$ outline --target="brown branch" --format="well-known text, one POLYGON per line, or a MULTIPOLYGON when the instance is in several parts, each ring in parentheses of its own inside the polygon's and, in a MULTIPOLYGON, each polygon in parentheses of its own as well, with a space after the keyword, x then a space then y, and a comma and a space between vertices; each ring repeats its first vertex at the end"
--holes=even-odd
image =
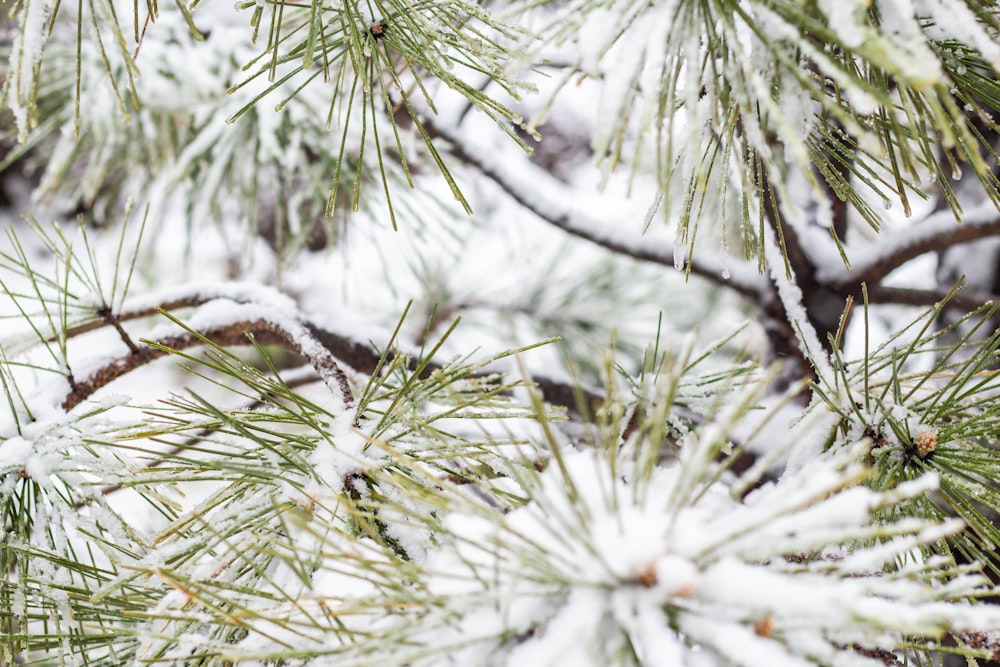
MULTIPOLYGON (((62 404, 63 410, 71 410, 104 386, 145 365, 168 354, 168 349, 181 351, 204 345, 207 341, 218 346, 244 346, 252 344, 248 334, 263 345, 276 345, 302 354, 288 334, 271 322, 260 319, 252 321, 242 321, 199 331, 197 335, 187 332, 150 341, 156 346, 141 348, 138 353, 125 355, 110 362, 81 382, 67 395, 62 404)), ((356 371, 369 375, 375 372, 382 357, 372 346, 333 332, 309 322, 302 323, 316 340, 337 360, 356 371)), ((540 390, 548 403, 566 408, 572 415, 579 415, 577 396, 582 396, 588 409, 594 411, 603 404, 604 396, 600 392, 579 388, 575 385, 544 378, 534 378, 533 382, 540 390)), ((425 365, 419 377, 426 378, 443 367, 439 364, 432 362, 425 365)), ((411 370, 417 370, 417 360, 411 360, 408 365, 411 370)), ((389 362, 396 356, 390 351, 385 354, 389 362)), ((184 305, 191 305, 192 301, 187 300, 184 305)))
MULTIPOLYGON (((78 383, 63 401, 62 406, 67 411, 73 409, 99 389, 134 370, 168 354, 164 348, 183 350, 204 345, 206 341, 221 346, 243 346, 251 344, 249 333, 261 344, 276 345, 302 354, 290 335, 272 322, 262 319, 236 322, 199 331, 200 336, 187 332, 155 340, 156 347, 145 347, 111 361, 86 379, 78 383)), ((375 371, 383 357, 373 346, 323 328, 299 316, 299 322, 320 345, 338 361, 356 371, 370 375, 375 371)), ((131 309, 125 308, 114 318, 121 322, 150 316, 182 308, 197 307, 215 299, 215 295, 194 293, 170 299, 157 305, 131 309)), ((577 391, 575 386, 542 378, 534 380, 546 396, 547 401, 577 414, 577 391)), ((67 332, 67 337, 77 336, 109 325, 104 318, 78 326, 67 332)), ((600 393, 584 390, 583 394, 592 408, 604 401, 600 393)), ((421 372, 421 377, 427 377, 443 367, 431 361, 421 372)), ((388 361, 392 361, 396 354, 390 350, 385 353, 388 361)), ((410 370, 416 370, 418 363, 414 360, 409 362, 410 370)))
POLYGON ((1000 636, 992 632, 972 631, 959 634, 957 637, 961 642, 970 648, 983 650, 989 652, 989 659, 993 665, 996 661, 1000 661, 1000 636))
MULTIPOLYGON (((382 357, 371 345, 334 332, 319 326, 300 315, 298 321, 318 343, 340 362, 358 372, 370 375, 376 371, 382 357)), ((166 355, 165 351, 145 346, 134 353, 113 360, 71 391, 62 404, 65 410, 70 410, 105 385, 152 361, 166 355)), ((206 340, 221 346, 250 345, 247 333, 251 333, 262 344, 276 344, 291 350, 288 337, 279 337, 273 324, 260 319, 254 323, 240 322, 199 332, 206 340)), ((190 294, 176 296, 155 304, 131 308, 127 306, 113 316, 114 321, 125 322, 185 308, 196 308, 218 298, 224 298, 239 303, 249 303, 250 299, 243 299, 231 294, 223 297, 213 289, 193 288, 190 294)), ((553 394, 557 399, 547 401, 576 413, 577 407, 575 386, 544 379, 535 380, 545 394, 553 394)), ((181 350, 205 344, 198 337, 188 333, 155 341, 160 346, 181 350)), ((71 338, 109 326, 109 318, 105 317, 67 329, 66 337, 71 338)), ((422 379, 443 367, 432 362, 425 366, 421 374, 422 379)), ((604 400, 595 392, 584 392, 592 406, 604 400)), ((390 350, 385 353, 387 361, 392 361, 396 354, 390 350)), ((413 360, 409 364, 410 370, 416 370, 418 364, 413 360)))
POLYGON ((250 336, 263 345, 277 345, 297 353, 308 359, 321 376, 332 374, 347 405, 351 404, 351 396, 347 378, 332 356, 311 354, 303 348, 291 333, 274 322, 262 318, 256 320, 232 322, 227 324, 203 329, 197 334, 186 332, 164 337, 152 342, 155 346, 148 346, 110 362, 86 379, 78 382, 61 404, 64 410, 69 411, 111 382, 154 360, 167 355, 170 350, 184 350, 210 343, 220 346, 250 345, 250 336))
POLYGON ((904 263, 929 252, 939 252, 955 246, 1000 235, 1000 214, 988 203, 968 215, 967 220, 961 224, 955 222, 954 215, 949 211, 942 211, 931 216, 923 222, 895 233, 882 237, 874 244, 872 256, 857 263, 853 268, 825 277, 828 282, 838 287, 866 283, 870 286, 876 284, 904 263))
MULTIPOLYGON (((249 299, 241 299, 235 296, 216 294, 211 292, 205 293, 197 288, 192 288, 192 293, 163 301, 155 304, 132 308, 125 307, 117 313, 110 313, 110 317, 120 324, 129 321, 150 317, 184 308, 194 308, 219 298, 225 298, 236 303, 251 303, 249 299)), ((101 309, 95 312, 101 318, 67 328, 64 338, 69 339, 103 328, 111 323, 101 309)))
MULTIPOLYGON (((66 328, 65 335, 65 339, 71 339, 90 332, 98 330, 110 325, 110 321, 103 317, 66 328)), ((159 310, 169 312, 175 309, 166 305, 161 308, 149 308, 138 311, 132 311, 124 310, 114 315, 119 324, 132 320, 141 318, 154 316, 158 314, 159 310)), ((49 338, 49 342, 56 340, 53 338, 49 338)), ((95 313, 100 316, 100 310, 95 313)))
MULTIPOLYGON (((265 345, 277 345, 298 353, 302 352, 288 333, 272 322, 262 319, 250 321, 241 321, 201 330, 196 334, 185 332, 151 341, 156 347, 142 347, 138 353, 125 355, 110 362, 82 382, 63 400, 62 407, 66 410, 71 410, 102 387, 134 370, 168 354, 168 350, 184 350, 210 343, 221 346, 243 346, 252 344, 248 335, 265 345)), ((331 331, 304 320, 303 325, 317 341, 338 361, 356 371, 371 375, 376 369, 383 357, 372 346, 331 331)), ((603 405, 605 398, 602 392, 543 377, 534 377, 531 381, 542 393, 547 403, 566 408, 572 415, 581 416, 581 398, 585 409, 593 413, 603 405)), ((419 377, 425 378, 442 369, 442 365, 431 362, 424 366, 419 377)), ((199 299, 188 298, 165 303, 163 308, 194 305, 199 299)), ((684 411, 683 417, 693 421, 701 420, 696 414, 684 411)), ((418 360, 409 360, 408 367, 413 371, 418 367, 418 360)), ((396 356, 389 350, 385 355, 388 362, 396 356)), ((138 318, 137 310, 129 314, 138 318)))
MULTIPOLYGON (((645 237, 640 237, 631 242, 600 232, 601 228, 610 229, 613 225, 601 225, 574 212, 571 208, 544 196, 542 182, 551 181, 553 189, 562 185, 547 172, 525 159, 515 170, 508 166, 502 168, 464 142, 451 131, 437 125, 432 120, 423 120, 423 126, 431 137, 444 139, 451 144, 450 153, 491 180, 516 202, 543 220, 569 234, 593 243, 619 254, 641 261, 672 267, 675 263, 673 248, 655 244, 645 237), (531 171, 532 188, 524 187, 513 175, 515 171, 531 171)), ((723 278, 721 266, 715 267, 700 257, 689 257, 684 268, 694 274, 731 289, 747 297, 755 299, 759 297, 764 281, 732 274, 729 278, 723 278)))
POLYGON ((104 323, 113 327, 118 333, 120 338, 129 349, 131 353, 135 354, 139 353, 140 349, 132 340, 122 326, 121 321, 115 315, 110 307, 105 305, 98 309, 97 313, 102 319, 104 323))
MULTIPOLYGON (((947 298, 952 291, 943 289, 922 289, 904 288, 876 285, 868 288, 869 302, 873 304, 892 304, 912 306, 934 306, 947 298)), ((974 311, 989 303, 996 301, 1000 297, 990 293, 964 290, 952 295, 944 307, 947 309, 960 310, 966 313, 974 311)))

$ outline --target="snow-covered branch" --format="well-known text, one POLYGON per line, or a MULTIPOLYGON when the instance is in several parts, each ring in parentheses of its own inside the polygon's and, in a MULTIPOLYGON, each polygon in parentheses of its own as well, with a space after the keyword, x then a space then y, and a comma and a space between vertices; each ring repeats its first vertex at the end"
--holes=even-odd
MULTIPOLYGON (((103 387, 115 380, 173 351, 181 351, 209 344, 220 346, 248 345, 255 341, 264 345, 279 345, 307 358, 319 376, 341 400, 345 408, 352 407, 353 401, 346 375, 327 347, 308 335, 303 335, 307 330, 265 317, 249 319, 230 317, 211 325, 199 326, 197 330, 145 339, 146 346, 110 361, 82 380, 73 382, 71 391, 62 402, 63 410, 71 410, 103 387)), ((253 310, 241 309, 244 314, 251 314, 253 310)))
MULTIPOLYGON (((118 311, 68 328, 67 339, 110 326, 184 309, 200 309, 226 302, 246 308, 229 309, 229 317, 219 317, 225 310, 217 307, 214 314, 195 316, 185 321, 190 330, 145 336, 145 345, 106 363, 86 378, 71 383, 72 389, 61 404, 66 411, 73 409, 99 389, 174 350, 181 351, 209 344, 227 347, 251 345, 252 340, 264 345, 277 345, 306 357, 321 379, 325 368, 335 368, 336 390, 351 399, 343 367, 365 375, 375 374, 380 364, 394 359, 396 351, 378 352, 385 346, 363 341, 360 332, 338 332, 311 319, 296 306, 293 300, 277 291, 256 283, 227 283, 183 285, 150 294, 129 298, 118 311), (268 311, 281 313, 281 317, 259 317, 268 311), (302 340, 316 342, 311 346, 302 340)), ((531 382, 540 392, 547 403, 564 408, 575 418, 579 418, 581 409, 594 413, 604 404, 605 396, 601 391, 542 375, 533 375, 531 382)), ((427 377, 442 368, 441 364, 432 360, 422 365, 421 377, 427 377)), ((702 418, 691 410, 679 409, 678 415, 692 423, 699 423, 702 418)), ((409 357, 407 364, 412 371, 417 369, 417 360, 409 357)), ((390 332, 381 332, 385 343, 390 337, 390 332)), ((417 350, 405 350, 416 355, 417 350)))
MULTIPOLYGON (((251 336, 261 344, 276 344, 295 352, 307 359, 322 380, 341 401, 346 409, 354 404, 348 381, 339 360, 329 344, 316 337, 314 327, 305 323, 293 301, 273 290, 243 283, 174 288, 154 297, 148 296, 130 301, 116 314, 103 307, 98 311, 102 319, 69 330, 67 337, 75 336, 101 326, 114 326, 129 348, 128 355, 110 361, 81 381, 70 377, 71 391, 62 403, 64 409, 69 410, 112 381, 174 350, 179 351, 206 344, 226 346, 251 344, 251 336), (182 332, 156 333, 149 334, 146 347, 135 347, 120 323, 162 312, 167 312, 185 307, 199 307, 182 332)), ((333 349, 343 349, 343 345, 333 345, 333 349)))
MULTIPOLYGON (((496 183, 513 199, 546 222, 570 234, 632 258, 671 267, 675 266, 675 244, 662 233, 629 231, 636 228, 635 222, 610 222, 597 220, 572 206, 574 195, 556 178, 523 156, 514 168, 508 164, 502 164, 489 153, 440 123, 428 120, 424 123, 428 131, 450 142, 452 154, 496 183)), ((695 250, 682 268, 694 274, 728 287, 749 298, 758 298, 767 288, 766 282, 754 266, 747 263, 730 266, 733 261, 695 250)))
POLYGON ((881 235, 865 248, 850 248, 851 268, 845 268, 841 262, 832 262, 818 268, 818 278, 831 285, 844 286, 866 283, 871 287, 906 262, 929 252, 942 251, 957 245, 1000 235, 1000 214, 992 201, 987 200, 964 214, 960 222, 956 222, 954 213, 950 209, 937 212, 918 223, 900 230, 881 235))
POLYGON ((779 247, 775 231, 769 226, 764 227, 764 248, 768 266, 775 291, 786 321, 790 324, 795 333, 799 346, 801 355, 814 370, 821 380, 831 380, 834 376, 828 360, 827 346, 821 342, 805 305, 803 291, 796 282, 796 275, 793 268, 786 272, 782 251, 779 247))

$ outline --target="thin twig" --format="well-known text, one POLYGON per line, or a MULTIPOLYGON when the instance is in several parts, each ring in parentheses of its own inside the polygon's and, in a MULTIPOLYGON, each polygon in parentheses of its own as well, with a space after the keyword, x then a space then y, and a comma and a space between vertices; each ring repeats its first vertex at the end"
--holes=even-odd
MULTIPOLYGON (((892 304, 914 306, 934 306, 948 297, 951 291, 947 289, 918 289, 894 287, 882 285, 877 285, 868 289, 869 302, 873 304, 892 304)), ((964 290, 952 295, 944 307, 948 309, 972 312, 989 303, 996 301, 1000 296, 991 293, 968 290, 964 290)))
POLYGON ((105 305, 98 309, 97 313, 105 323, 113 327, 118 333, 120 338, 133 354, 139 353, 140 348, 134 343, 129 335, 124 329, 119 319, 115 315, 110 307, 105 305))
POLYGON ((840 265, 832 266, 820 271, 819 278, 826 283, 837 286, 859 285, 863 282, 872 287, 904 263, 929 252, 942 251, 957 245, 1000 235, 1000 215, 993 204, 989 201, 966 213, 961 224, 955 221, 954 214, 949 210, 940 211, 929 216, 923 221, 899 231, 883 235, 868 248, 855 250, 853 265, 849 270, 840 265))
POLYGON ((324 344, 323 348, 324 354, 305 349, 293 334, 279 324, 264 318, 252 320, 241 320, 211 327, 202 328, 198 333, 186 332, 162 337, 150 342, 154 345, 141 348, 136 352, 113 360, 99 369, 88 378, 77 383, 61 404, 64 410, 69 411, 111 382, 155 360, 168 354, 170 350, 184 350, 210 343, 220 346, 250 345, 250 335, 258 342, 265 345, 277 345, 295 352, 307 358, 320 375, 333 375, 347 407, 353 404, 346 376, 324 344))

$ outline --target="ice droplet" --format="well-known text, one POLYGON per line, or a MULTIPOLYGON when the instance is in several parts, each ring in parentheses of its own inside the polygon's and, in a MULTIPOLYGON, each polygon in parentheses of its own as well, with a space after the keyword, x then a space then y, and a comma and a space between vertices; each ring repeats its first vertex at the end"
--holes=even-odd
POLYGON ((962 177, 962 168, 957 164, 952 165, 952 180, 960 180, 962 177))
POLYGON ((892 202, 889 198, 884 198, 883 201, 883 206, 885 210, 890 210, 892 207, 892 202))

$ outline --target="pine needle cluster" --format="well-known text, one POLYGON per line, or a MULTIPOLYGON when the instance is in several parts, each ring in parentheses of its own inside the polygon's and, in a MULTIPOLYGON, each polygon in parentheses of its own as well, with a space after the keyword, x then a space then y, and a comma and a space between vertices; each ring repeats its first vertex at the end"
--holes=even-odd
POLYGON ((218 4, 15 1, 1 7, 0 204, 26 216, 9 224, 0 254, 0 569, 0 665, 582 665, 605 666, 938 665, 999 659, 1000 495, 997 272, 984 270, 953 287, 944 281, 968 245, 984 265, 999 231, 1000 12, 980 0, 545 2, 263 0, 218 4), (937 275, 909 263, 939 256, 937 275), (591 156, 600 170, 584 171, 577 155, 591 156), (60 220, 40 224, 27 208, 60 220))

